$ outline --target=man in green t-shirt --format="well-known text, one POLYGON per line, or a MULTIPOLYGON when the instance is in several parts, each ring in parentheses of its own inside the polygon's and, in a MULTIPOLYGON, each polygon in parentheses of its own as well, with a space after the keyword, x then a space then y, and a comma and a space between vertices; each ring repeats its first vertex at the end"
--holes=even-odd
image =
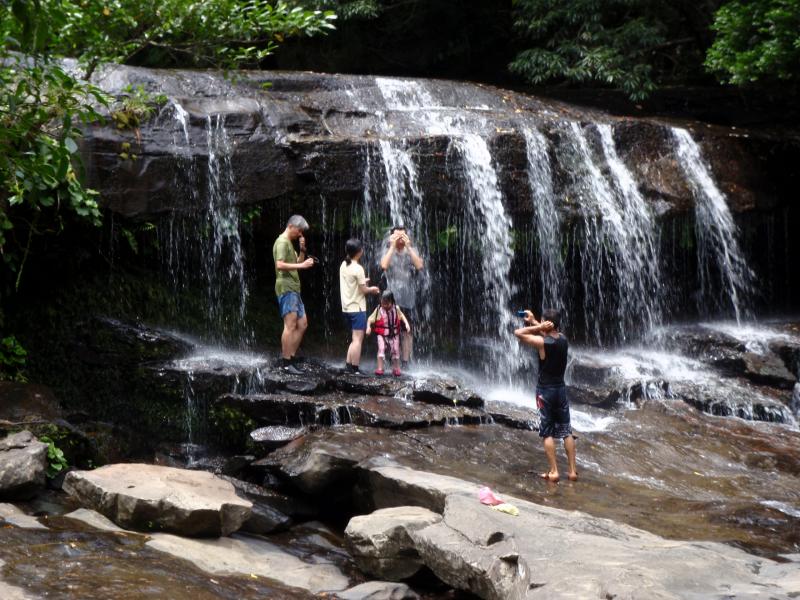
POLYGON ((301 215, 294 215, 289 218, 285 231, 276 240, 273 246, 273 258, 275 263, 276 277, 275 290, 284 324, 281 340, 281 368, 291 374, 302 374, 295 363, 295 354, 299 347, 308 324, 305 308, 300 295, 301 289, 298 271, 313 267, 314 259, 306 258, 304 233, 310 228, 307 222, 301 215), (299 241, 300 253, 296 253, 293 243, 295 239, 299 241))

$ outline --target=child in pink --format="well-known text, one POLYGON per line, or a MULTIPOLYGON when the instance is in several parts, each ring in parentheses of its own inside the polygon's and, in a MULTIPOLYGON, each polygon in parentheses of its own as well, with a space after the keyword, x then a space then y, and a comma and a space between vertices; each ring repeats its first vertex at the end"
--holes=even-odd
POLYGON ((392 374, 397 377, 401 375, 400 367, 400 332, 405 331, 410 331, 410 324, 402 312, 396 305, 392 291, 387 290, 382 293, 380 306, 371 314, 367 321, 366 335, 370 335, 373 331, 378 337, 378 344, 377 367, 375 374, 380 376, 384 374, 384 363, 387 346, 389 349, 393 367, 392 374))

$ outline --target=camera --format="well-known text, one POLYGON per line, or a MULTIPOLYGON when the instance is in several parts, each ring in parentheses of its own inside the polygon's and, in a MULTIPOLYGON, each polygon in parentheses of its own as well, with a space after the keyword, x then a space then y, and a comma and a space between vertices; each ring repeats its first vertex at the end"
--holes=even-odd
POLYGON ((526 311, 524 310, 517 310, 516 313, 517 316, 521 318, 525 318, 526 316, 526 311))

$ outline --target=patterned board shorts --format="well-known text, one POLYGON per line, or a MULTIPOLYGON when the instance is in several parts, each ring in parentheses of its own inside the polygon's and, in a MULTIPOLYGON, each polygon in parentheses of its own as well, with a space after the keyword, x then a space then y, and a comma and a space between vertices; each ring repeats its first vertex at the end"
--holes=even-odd
POLYGON ((567 399, 565 386, 556 386, 552 387, 537 387, 536 393, 537 399, 537 404, 540 414, 539 436, 543 438, 552 437, 562 439, 572 435, 569 405, 567 399))

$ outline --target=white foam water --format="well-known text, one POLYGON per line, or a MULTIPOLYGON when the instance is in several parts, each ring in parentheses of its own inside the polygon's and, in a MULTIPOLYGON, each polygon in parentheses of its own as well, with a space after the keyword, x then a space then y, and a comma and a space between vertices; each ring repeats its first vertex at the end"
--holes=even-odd
MULTIPOLYGON (((600 414, 590 410, 578 409, 573 404, 570 408, 571 423, 575 431, 584 433, 608 431, 619 420, 615 417, 607 414, 600 414)), ((485 397, 488 401, 505 402, 537 412, 534 389, 526 390, 514 387, 494 387, 485 391, 485 397)))

